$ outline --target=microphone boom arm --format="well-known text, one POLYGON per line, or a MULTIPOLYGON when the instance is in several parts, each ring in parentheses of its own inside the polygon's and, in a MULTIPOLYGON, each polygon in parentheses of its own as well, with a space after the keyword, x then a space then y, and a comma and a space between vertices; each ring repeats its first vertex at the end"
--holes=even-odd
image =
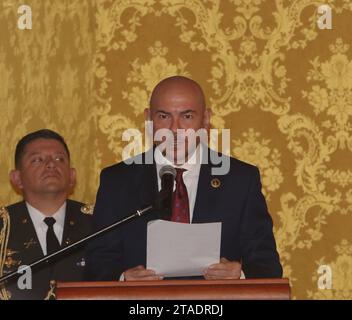
MULTIPOLYGON (((21 273, 25 272, 24 271, 44 262, 48 263, 52 258, 88 241, 120 225, 143 215, 150 211, 155 206, 151 205, 139 210, 134 213, 106 227, 104 227, 96 232, 81 239, 65 247, 64 247, 57 251, 43 257, 20 269, 21 273)), ((2 283, 16 276, 20 276, 19 271, 14 271, 0 278, 0 286, 4 284, 2 283)))

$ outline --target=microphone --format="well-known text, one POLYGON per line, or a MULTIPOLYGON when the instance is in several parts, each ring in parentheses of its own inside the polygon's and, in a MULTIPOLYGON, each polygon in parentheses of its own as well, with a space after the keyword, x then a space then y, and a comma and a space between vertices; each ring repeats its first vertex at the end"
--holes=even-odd
POLYGON ((170 165, 166 165, 161 168, 159 172, 159 176, 161 180, 161 190, 160 190, 156 200, 156 206, 155 204, 156 209, 164 211, 164 215, 170 215, 171 213, 172 198, 175 176, 176 178, 176 172, 175 168, 170 165))

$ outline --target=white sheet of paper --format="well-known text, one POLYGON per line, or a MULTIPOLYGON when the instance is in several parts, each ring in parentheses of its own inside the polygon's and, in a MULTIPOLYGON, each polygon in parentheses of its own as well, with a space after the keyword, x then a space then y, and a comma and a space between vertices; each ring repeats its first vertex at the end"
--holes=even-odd
POLYGON ((157 274, 161 274, 167 277, 200 276, 209 265, 219 262, 220 258, 221 230, 221 222, 215 223, 186 224, 161 220, 156 220, 148 222, 147 239, 147 269, 155 270, 157 274))

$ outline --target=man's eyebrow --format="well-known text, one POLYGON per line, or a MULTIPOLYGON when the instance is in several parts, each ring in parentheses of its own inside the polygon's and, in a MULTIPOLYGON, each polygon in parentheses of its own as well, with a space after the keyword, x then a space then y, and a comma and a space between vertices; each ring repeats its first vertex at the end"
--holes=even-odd
POLYGON ((38 151, 34 151, 30 152, 26 151, 23 153, 26 153, 30 156, 40 154, 40 152, 38 151))
MULTIPOLYGON (((196 113, 196 110, 188 109, 187 110, 181 111, 180 114, 196 113)), ((157 110, 154 112, 159 113, 170 115, 172 113, 167 111, 161 110, 157 110)))
POLYGON ((170 114, 172 113, 162 110, 156 110, 156 114, 157 113, 170 114))
POLYGON ((60 155, 68 156, 66 152, 63 151, 61 152, 62 151, 58 152, 55 154, 60 155))
POLYGON ((196 113, 196 111, 191 109, 187 109, 189 110, 182 111, 181 114, 194 113, 196 113))
MULTIPOLYGON (((30 153, 29 152, 28 156, 32 156, 39 155, 42 153, 35 151, 30 153)), ((55 154, 59 155, 63 155, 67 156, 67 153, 62 151, 60 151, 55 154)))

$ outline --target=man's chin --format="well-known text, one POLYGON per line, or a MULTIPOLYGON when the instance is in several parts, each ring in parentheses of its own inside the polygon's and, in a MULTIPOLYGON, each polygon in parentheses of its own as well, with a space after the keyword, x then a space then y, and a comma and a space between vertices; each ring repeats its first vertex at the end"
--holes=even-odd
POLYGON ((172 159, 172 162, 177 165, 182 165, 187 162, 188 156, 187 154, 183 153, 181 154, 177 153, 177 155, 176 153, 172 159))
POLYGON ((53 183, 49 183, 42 187, 40 191, 41 192, 44 194, 59 194, 65 192, 66 188, 62 185, 57 184, 53 183))
POLYGON ((175 164, 180 165, 186 163, 193 154, 196 149, 196 146, 192 146, 190 149, 187 145, 179 143, 181 144, 175 144, 171 146, 167 146, 162 148, 158 145, 156 146, 166 159, 175 164))

